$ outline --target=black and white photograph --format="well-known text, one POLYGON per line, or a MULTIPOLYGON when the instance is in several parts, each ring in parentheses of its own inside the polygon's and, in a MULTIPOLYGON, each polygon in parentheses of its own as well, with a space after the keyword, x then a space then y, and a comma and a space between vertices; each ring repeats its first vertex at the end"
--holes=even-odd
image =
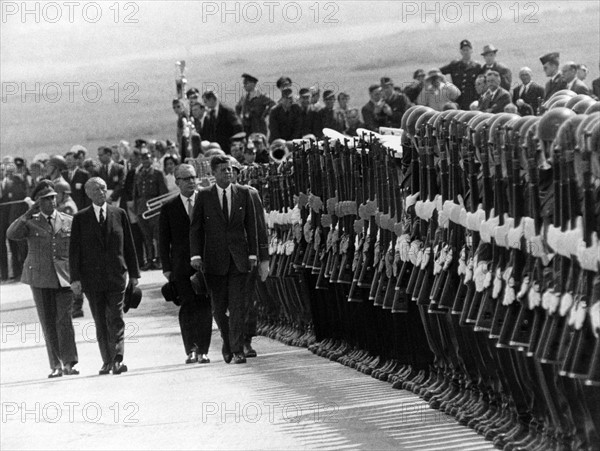
POLYGON ((182 1, 176 0, 0 1, 0 450, 241 450, 600 451, 600 3, 591 0, 425 1, 182 1))

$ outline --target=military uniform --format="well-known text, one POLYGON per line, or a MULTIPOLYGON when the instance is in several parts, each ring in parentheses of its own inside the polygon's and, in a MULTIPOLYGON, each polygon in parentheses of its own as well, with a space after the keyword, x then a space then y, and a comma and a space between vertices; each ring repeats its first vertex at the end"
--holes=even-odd
POLYGON ((241 119, 244 130, 248 136, 252 133, 260 133, 267 134, 267 128, 266 119, 270 110, 276 103, 266 95, 256 91, 254 91, 242 97, 236 106, 236 112, 241 119))
POLYGON ((477 77, 481 72, 481 66, 478 62, 472 61, 467 62, 460 60, 455 60, 449 64, 440 68, 443 75, 451 75, 453 84, 457 86, 461 92, 461 94, 456 101, 461 109, 468 110, 472 102, 478 99, 478 95, 475 89, 475 81, 477 77))

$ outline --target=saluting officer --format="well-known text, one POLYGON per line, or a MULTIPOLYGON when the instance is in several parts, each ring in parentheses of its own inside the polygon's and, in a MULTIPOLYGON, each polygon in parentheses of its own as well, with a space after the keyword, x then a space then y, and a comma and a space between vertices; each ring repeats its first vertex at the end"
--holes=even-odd
POLYGON ((440 68, 441 72, 445 75, 450 74, 452 78, 452 82, 460 89, 461 94, 457 101, 460 109, 468 110, 472 102, 478 99, 478 95, 475 89, 475 81, 477 77, 481 72, 481 64, 471 59, 473 50, 471 42, 465 39, 460 42, 460 51, 462 56, 462 60, 454 60, 449 64, 440 68))

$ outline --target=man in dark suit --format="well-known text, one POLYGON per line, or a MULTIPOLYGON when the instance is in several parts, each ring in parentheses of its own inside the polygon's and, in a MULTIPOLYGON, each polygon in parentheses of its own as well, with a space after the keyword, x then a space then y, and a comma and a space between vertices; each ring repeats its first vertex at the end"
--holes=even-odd
POLYGON ((488 89, 481 97, 479 101, 479 105, 478 109, 483 112, 496 113, 504 112, 504 108, 511 103, 511 96, 509 92, 500 87, 500 74, 495 71, 488 71, 486 77, 486 81, 488 89))
POLYGON ((119 206, 121 208, 127 212, 130 223, 138 260, 138 266, 142 267, 146 265, 144 254, 144 239, 142 231, 139 225, 139 220, 134 208, 134 197, 135 179, 136 173, 142 169, 141 160, 141 149, 136 145, 133 149, 130 157, 126 164, 127 171, 119 206))
POLYGON ((80 210, 90 205, 91 203, 90 199, 86 196, 84 188, 85 184, 90 176, 86 171, 78 166, 78 161, 76 152, 72 150, 68 151, 64 156, 66 162, 67 168, 62 174, 71 187, 71 195, 79 211, 80 210))
POLYGON ((107 186, 103 179, 96 177, 89 179, 85 186, 86 193, 92 201, 92 205, 78 212, 73 219, 69 255, 71 287, 75 294, 84 292, 89 301, 96 328, 96 335, 103 362, 99 374, 119 374, 128 370, 123 362, 124 350, 124 333, 123 306, 128 274, 131 285, 136 286, 140 275, 129 222, 126 212, 107 203, 107 186))
POLYGON ((195 201, 196 173, 193 166, 186 164, 180 164, 175 170, 176 183, 180 190, 180 195, 163 205, 159 216, 160 226, 160 256, 162 263, 163 274, 167 280, 173 284, 180 299, 181 305, 179 313, 179 320, 182 337, 187 358, 186 363, 209 363, 208 352, 211 340, 212 326, 212 319, 210 297, 197 295, 193 290, 190 278, 195 272, 190 264, 190 221, 195 201))
POLYGON ((33 191, 32 196, 35 202, 26 212, 12 223, 8 229, 7 235, 10 240, 27 240, 28 250, 21 281, 26 284, 30 285, 46 344, 51 370, 49 378, 59 377, 63 375, 75 375, 80 373, 74 367, 78 362, 74 331, 71 316, 72 295, 69 278, 69 241, 72 217, 56 210, 56 194, 52 181, 42 180, 33 191))
POLYGON ((559 70, 559 52, 552 52, 540 57, 540 60, 543 65, 543 69, 546 76, 551 79, 546 83, 545 90, 544 101, 548 100, 554 93, 564 89, 566 89, 566 84, 559 70))
POLYGON ((196 198, 190 230, 190 243, 191 265, 194 269, 205 273, 208 285, 212 293, 213 314, 221 332, 223 343, 222 353, 225 362, 246 363, 246 358, 243 353, 244 333, 244 318, 247 295, 247 274, 257 265, 257 240, 256 223, 253 204, 248 188, 232 184, 232 171, 231 162, 227 156, 217 155, 211 159, 211 169, 216 181, 215 185, 201 189, 196 198))
POLYGON ((228 154, 229 150, 230 138, 243 130, 242 124, 236 115, 234 110, 219 102, 216 94, 211 91, 207 91, 201 96, 206 107, 206 116, 204 120, 200 134, 203 140, 207 140, 211 142, 218 142, 222 150, 228 154))
POLYGON ((566 88, 578 94, 590 95, 590 91, 586 84, 577 77, 577 73, 578 65, 574 62, 571 61, 566 63, 562 66, 561 73, 563 79, 566 84, 566 88))
POLYGON ((501 78, 501 82, 500 86, 510 92, 512 80, 512 73, 508 67, 500 63, 496 62, 496 57, 498 50, 495 46, 491 44, 485 45, 481 54, 484 58, 485 64, 482 65, 480 73, 485 75, 489 69, 498 72, 501 78))
POLYGON ((532 70, 527 67, 522 67, 519 72, 519 77, 522 83, 522 84, 514 88, 512 96, 513 101, 518 108, 518 111, 521 116, 537 114, 540 105, 540 101, 544 96, 544 88, 538 84, 532 81, 532 70))
POLYGON ((111 204, 118 201, 121 196, 125 177, 124 167, 117 163, 116 164, 112 158, 112 149, 109 147, 103 146, 98 149, 98 159, 100 163, 100 166, 98 170, 98 176, 102 178, 105 182, 109 191, 108 195, 107 202, 111 204))
POLYGON ((388 118, 392 115, 392 111, 389 105, 382 99, 381 86, 374 84, 369 87, 369 94, 370 100, 362 107, 361 111, 364 123, 366 128, 373 131, 378 132, 380 127, 389 125, 388 118))

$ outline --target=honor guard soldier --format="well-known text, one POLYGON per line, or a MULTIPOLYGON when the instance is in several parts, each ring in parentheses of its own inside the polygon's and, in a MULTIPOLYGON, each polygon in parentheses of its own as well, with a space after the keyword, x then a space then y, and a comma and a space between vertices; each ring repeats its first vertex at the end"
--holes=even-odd
POLYGON ((564 89, 566 89, 566 84, 559 70, 559 60, 560 54, 557 52, 552 52, 540 57, 540 60, 543 65, 543 69, 546 76, 551 79, 546 83, 545 90, 544 101, 548 100, 554 93, 564 89))
POLYGON ((236 106, 236 113, 240 116, 245 133, 249 135, 256 132, 266 134, 267 130, 266 119, 270 110, 276 103, 266 95, 260 92, 256 87, 258 79, 250 74, 242 73, 243 87, 246 94, 242 97, 236 106))
POLYGON ((496 57, 498 50, 494 45, 490 44, 485 45, 481 54, 485 60, 485 64, 483 65, 480 73, 486 74, 488 70, 492 70, 496 71, 500 74, 501 80, 501 87, 506 90, 509 91, 511 87, 512 79, 512 73, 508 67, 500 63, 496 62, 496 57))
POLYGON ((460 51, 462 55, 462 59, 453 61, 449 64, 440 68, 443 75, 451 74, 452 82, 461 90, 461 96, 456 100, 461 110, 468 110, 472 102, 477 100, 478 96, 475 89, 475 80, 481 71, 481 65, 471 59, 473 50, 471 42, 466 39, 460 42, 460 51))

